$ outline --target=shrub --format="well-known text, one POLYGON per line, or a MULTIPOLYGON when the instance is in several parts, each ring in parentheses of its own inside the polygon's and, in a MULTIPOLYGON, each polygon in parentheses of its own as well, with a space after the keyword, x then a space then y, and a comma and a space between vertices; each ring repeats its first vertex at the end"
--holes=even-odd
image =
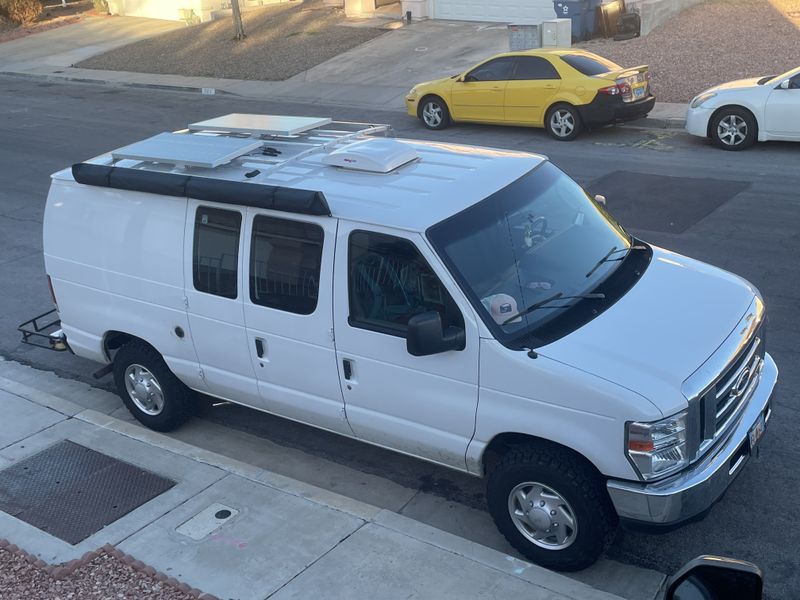
POLYGON ((37 18, 41 13, 43 9, 40 0, 0 0, 0 14, 13 22, 20 24, 26 24, 31 22, 37 18))
POLYGON ((109 8, 107 0, 93 0, 93 6, 96 11, 100 12, 107 13, 109 8))

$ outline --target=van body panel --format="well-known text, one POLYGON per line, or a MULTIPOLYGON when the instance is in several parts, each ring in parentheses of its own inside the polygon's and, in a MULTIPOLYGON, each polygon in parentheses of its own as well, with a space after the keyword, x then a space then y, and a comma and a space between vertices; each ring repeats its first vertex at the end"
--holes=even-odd
POLYGON ((348 420, 356 436, 374 443, 465 470, 465 452, 474 432, 478 392, 479 338, 475 315, 451 279, 420 235, 340 220, 337 240, 334 282, 334 319, 338 365, 348 420), (407 352, 405 337, 362 328, 349 324, 348 267, 349 238, 352 231, 370 231, 404 239, 414 244, 453 298, 463 316, 466 330, 466 349, 428 356, 413 356, 407 352), (344 370, 345 360, 350 364, 350 379, 344 370))
POLYGON ((481 341, 480 398, 477 414, 475 438, 468 449, 467 460, 471 471, 475 472, 484 448, 496 436, 505 433, 520 433, 559 443, 580 453, 596 466, 601 473, 625 479, 637 479, 625 456, 624 441, 624 424, 630 420, 652 421, 662 417, 661 411, 646 399, 602 378, 591 376, 541 355, 532 360, 525 351, 514 351, 493 340, 485 340, 481 341))
MULTIPOLYGON (((291 215, 274 211, 247 209, 247 259, 244 264, 244 311, 247 334, 247 346, 265 409, 275 414, 351 436, 352 431, 347 423, 336 361, 333 332, 333 278, 337 220, 332 218, 291 215), (323 248, 318 279, 318 295, 315 310, 310 314, 298 314, 254 302, 254 267, 261 273, 267 267, 262 256, 254 256, 253 223, 256 216, 272 217, 282 222, 311 223, 323 230, 323 248)), ((285 256, 286 262, 301 261, 300 256, 285 256)))
POLYGON ((70 340, 70 347, 80 356, 105 363, 109 361, 102 343, 109 330, 121 331, 143 339, 156 348, 173 371, 190 386, 200 386, 195 349, 190 341, 175 336, 175 327, 189 328, 183 301, 182 259, 184 243, 182 234, 186 199, 80 185, 74 182, 54 180, 47 200, 43 239, 46 271, 50 276, 59 306, 59 313, 64 331, 70 340))

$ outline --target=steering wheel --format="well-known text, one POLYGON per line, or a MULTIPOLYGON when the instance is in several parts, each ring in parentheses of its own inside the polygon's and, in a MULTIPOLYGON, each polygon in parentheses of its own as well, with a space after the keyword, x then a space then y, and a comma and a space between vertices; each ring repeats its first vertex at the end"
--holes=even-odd
POLYGON ((527 248, 532 248, 537 246, 546 240, 546 234, 548 223, 546 217, 542 216, 538 216, 531 219, 529 223, 525 225, 524 234, 524 243, 527 248))

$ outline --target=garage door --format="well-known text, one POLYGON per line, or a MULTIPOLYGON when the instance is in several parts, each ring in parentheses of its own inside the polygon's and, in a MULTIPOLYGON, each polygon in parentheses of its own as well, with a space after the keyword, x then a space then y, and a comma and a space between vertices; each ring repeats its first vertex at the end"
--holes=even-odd
POLYGON ((529 21, 538 22, 556 17, 552 0, 509 0, 490 2, 483 0, 433 0, 435 18, 442 19, 499 22, 524 22, 529 21))

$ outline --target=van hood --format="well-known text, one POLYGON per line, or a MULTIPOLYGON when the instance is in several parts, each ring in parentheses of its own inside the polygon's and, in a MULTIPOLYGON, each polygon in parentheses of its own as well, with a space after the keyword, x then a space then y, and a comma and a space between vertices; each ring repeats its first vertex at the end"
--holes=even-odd
POLYGON ((736 326, 750 305, 757 291, 753 286, 738 276, 709 265, 653 246, 653 261, 636 285, 610 308, 581 328, 554 342, 538 349, 539 354, 615 383, 639 394, 657 406, 665 416, 682 410, 688 404, 681 392, 681 384, 709 358, 736 326))

